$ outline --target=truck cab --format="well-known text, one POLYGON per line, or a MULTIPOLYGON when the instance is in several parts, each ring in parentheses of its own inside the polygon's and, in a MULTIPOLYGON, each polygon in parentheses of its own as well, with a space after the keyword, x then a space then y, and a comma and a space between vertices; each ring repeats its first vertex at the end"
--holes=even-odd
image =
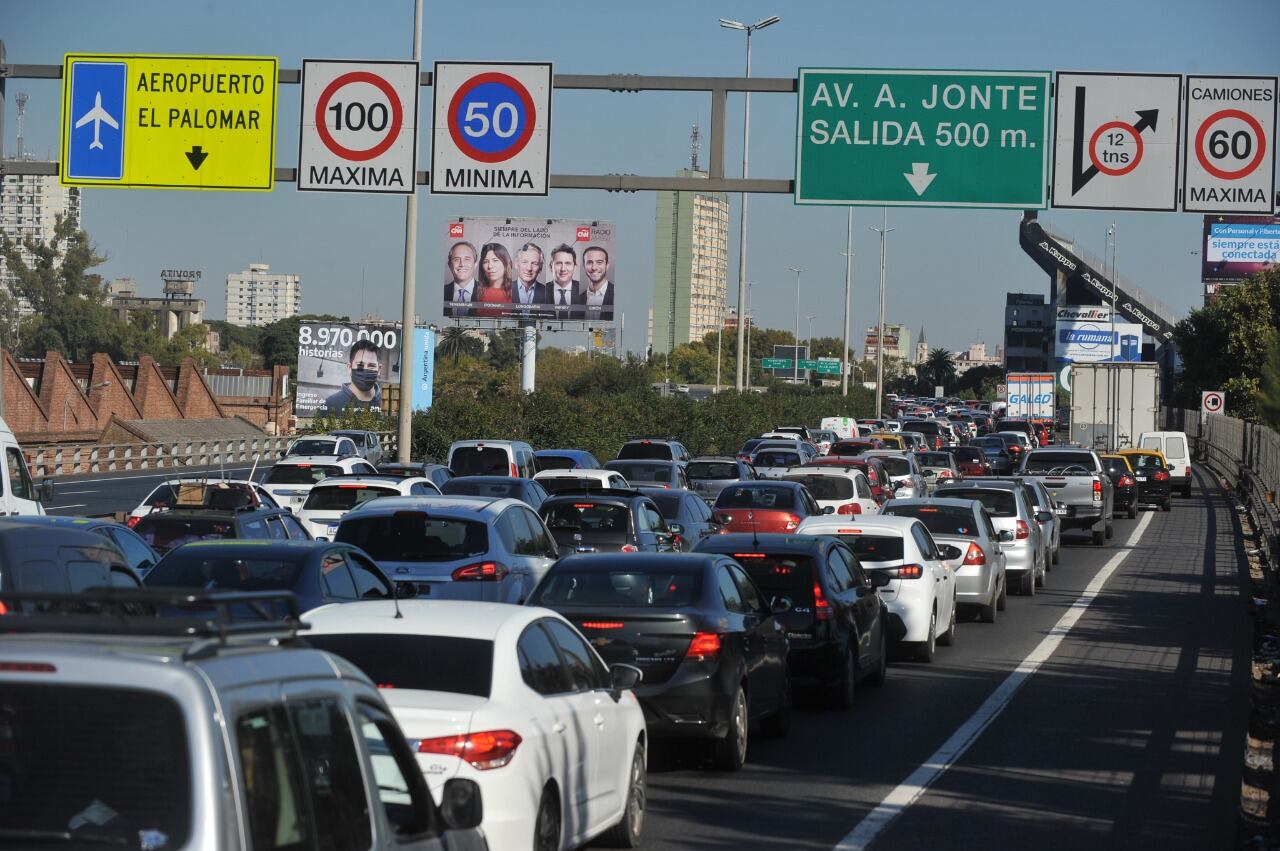
POLYGON ((37 486, 32 480, 22 450, 6 422, 0 417, 0 450, 4 457, 0 469, 0 483, 3 489, 0 493, 0 516, 45 515, 42 501, 52 498, 53 491, 52 479, 47 478, 37 486))

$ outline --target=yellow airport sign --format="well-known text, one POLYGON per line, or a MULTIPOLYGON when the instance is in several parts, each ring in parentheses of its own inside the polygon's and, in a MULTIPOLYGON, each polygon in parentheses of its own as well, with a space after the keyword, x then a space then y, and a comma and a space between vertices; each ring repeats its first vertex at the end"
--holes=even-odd
POLYGON ((278 59, 262 57, 67 54, 64 58, 60 180, 63 185, 167 189, 201 189, 267 191, 273 190, 278 59))

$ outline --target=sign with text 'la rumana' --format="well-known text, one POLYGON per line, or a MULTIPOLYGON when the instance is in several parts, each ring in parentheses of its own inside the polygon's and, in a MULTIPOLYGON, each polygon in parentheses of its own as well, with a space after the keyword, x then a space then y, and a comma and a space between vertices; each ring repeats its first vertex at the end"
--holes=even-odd
POLYGON ((795 202, 801 204, 1017 208, 1043 208, 1046 204, 1049 127, 1049 72, 995 71, 949 71, 803 68, 799 70, 799 95, 795 202))

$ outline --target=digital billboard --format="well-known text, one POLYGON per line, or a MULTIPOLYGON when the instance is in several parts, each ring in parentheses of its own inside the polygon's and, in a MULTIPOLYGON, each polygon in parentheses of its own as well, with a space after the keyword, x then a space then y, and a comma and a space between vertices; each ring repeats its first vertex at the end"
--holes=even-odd
POLYGON ((295 397, 295 416, 308 418, 325 411, 334 413, 349 408, 383 411, 383 385, 400 383, 400 333, 398 327, 334 322, 305 322, 299 326, 298 369, 295 397))
POLYGON ((1204 217, 1202 255, 1202 282, 1237 282, 1274 266, 1280 261, 1280 217, 1208 215, 1204 217))
POLYGON ((564 219, 467 218, 446 223, 446 241, 441 254, 443 269, 443 315, 450 318, 543 319, 568 321, 613 322, 615 301, 616 231, 613 223, 564 219))

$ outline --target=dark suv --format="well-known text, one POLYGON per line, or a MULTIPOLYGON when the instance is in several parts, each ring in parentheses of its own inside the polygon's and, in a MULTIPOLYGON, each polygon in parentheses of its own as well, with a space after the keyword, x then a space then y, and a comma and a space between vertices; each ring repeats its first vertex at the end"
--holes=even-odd
POLYGON ((248 539, 313 540, 311 536, 288 509, 246 506, 229 509, 176 507, 168 511, 143 517, 133 530, 160 556, 189 541, 216 539, 248 539))
POLYGON ((638 438, 626 442, 620 450, 617 456, 617 460, 653 460, 674 461, 685 465, 690 459, 690 454, 680 441, 672 439, 648 438, 638 438))
POLYGON ((671 552, 677 550, 673 539, 678 531, 669 528, 654 501, 638 491, 629 489, 594 489, 577 492, 562 492, 545 500, 538 511, 557 545, 575 552, 671 552))
POLYGON ((876 591, 876 583, 888 584, 873 571, 865 572, 850 548, 833 536, 728 534, 702 539, 694 551, 727 554, 737 560, 771 603, 789 639, 788 663, 793 681, 823 687, 835 708, 846 709, 852 704, 857 680, 865 679, 872 685, 882 685, 886 676, 888 611, 876 591))

